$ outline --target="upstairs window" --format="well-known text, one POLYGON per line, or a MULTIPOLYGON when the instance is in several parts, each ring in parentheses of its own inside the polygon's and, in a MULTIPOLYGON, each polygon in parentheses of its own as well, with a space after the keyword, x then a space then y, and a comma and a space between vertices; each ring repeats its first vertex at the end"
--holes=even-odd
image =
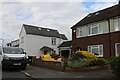
POLYGON ((119 31, 120 29, 120 18, 116 18, 118 19, 114 19, 114 23, 115 31, 119 31))
POLYGON ((95 25, 91 25, 89 28, 89 35, 95 35, 101 33, 101 30, 99 24, 93 24, 95 25))
POLYGON ((77 37, 82 37, 83 36, 82 31, 82 29, 81 28, 77 28, 77 33, 76 31, 77 37))
POLYGON ((52 38, 52 45, 56 45, 56 38, 52 38))

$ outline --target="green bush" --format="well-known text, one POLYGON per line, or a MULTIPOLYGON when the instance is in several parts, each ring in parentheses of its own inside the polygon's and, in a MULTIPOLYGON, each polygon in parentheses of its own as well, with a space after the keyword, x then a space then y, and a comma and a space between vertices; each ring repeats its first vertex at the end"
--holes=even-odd
POLYGON ((52 52, 51 56, 54 57, 59 58, 59 56, 54 52, 52 52))
POLYGON ((84 58, 85 59, 80 58, 79 60, 69 60, 68 63, 68 67, 74 68, 78 68, 86 66, 89 66, 89 60, 84 58))
POLYGON ((93 63, 98 66, 103 66, 107 64, 108 64, 107 60, 102 58, 99 58, 93 63))
POLYGON ((118 57, 111 58, 110 62, 110 66, 113 71, 113 73, 117 75, 118 76, 120 76, 120 56, 118 57))
POLYGON ((87 58, 80 52, 75 52, 77 53, 73 53, 71 57, 72 60, 78 60, 82 58, 82 59, 85 58, 87 58))

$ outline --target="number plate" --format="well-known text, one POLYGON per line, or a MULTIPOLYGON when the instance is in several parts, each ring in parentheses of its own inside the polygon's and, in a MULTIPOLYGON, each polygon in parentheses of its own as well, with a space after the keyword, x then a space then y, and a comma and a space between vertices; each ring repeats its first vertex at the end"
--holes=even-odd
POLYGON ((21 63, 14 63, 14 65, 21 65, 21 63))

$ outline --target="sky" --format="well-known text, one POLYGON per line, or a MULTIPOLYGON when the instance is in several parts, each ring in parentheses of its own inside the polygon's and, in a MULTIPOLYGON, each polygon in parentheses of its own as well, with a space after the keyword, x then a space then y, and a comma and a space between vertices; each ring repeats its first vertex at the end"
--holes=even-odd
POLYGON ((3 38, 5 43, 3 44, 5 44, 12 41, 13 40, 15 40, 19 38, 19 34, 23 24, 28 24, 42 27, 47 28, 55 29, 59 31, 59 33, 65 34, 67 37, 69 41, 70 39, 71 41, 72 37, 71 27, 79 21, 90 13, 96 12, 97 11, 114 5, 118 3, 117 0, 106 0, 108 1, 102 0, 55 0, 57 1, 53 0, 50 1, 46 0, 25 0, 5 0, 1 2, 0 3, 0 26, 3 26, 1 27, 0 28, 0 38, 3 38))

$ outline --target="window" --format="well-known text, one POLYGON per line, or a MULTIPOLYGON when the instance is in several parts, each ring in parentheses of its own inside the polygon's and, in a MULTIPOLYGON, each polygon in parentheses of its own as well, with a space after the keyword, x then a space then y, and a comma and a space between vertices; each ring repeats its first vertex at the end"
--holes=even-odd
POLYGON ((83 34, 82 33, 82 29, 81 28, 77 28, 77 33, 76 31, 77 37, 81 37, 83 34))
POLYGON ((102 32, 100 28, 99 24, 95 24, 89 27, 89 35, 94 35, 98 34, 102 32))
POLYGON ((52 38, 52 45, 56 45, 56 38, 52 38))
POLYGON ((92 53, 93 53, 98 56, 103 57, 103 45, 95 45, 91 46, 88 46, 88 51, 92 53))
POLYGON ((21 37, 21 43, 24 43, 24 37, 21 37))
POLYGON ((120 54, 120 43, 117 43, 116 46, 116 56, 119 56, 120 54))
POLYGON ((120 18, 116 18, 118 19, 114 19, 114 23, 115 31, 119 31, 120 29, 120 18))

